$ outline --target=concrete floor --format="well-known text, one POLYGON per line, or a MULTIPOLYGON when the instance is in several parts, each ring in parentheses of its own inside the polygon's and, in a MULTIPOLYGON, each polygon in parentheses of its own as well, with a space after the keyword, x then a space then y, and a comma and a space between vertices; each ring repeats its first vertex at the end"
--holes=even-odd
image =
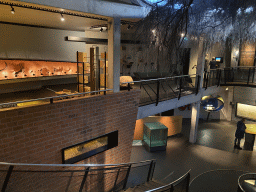
MULTIPOLYGON (((188 142, 190 125, 190 119, 184 119, 183 121, 182 136, 169 138, 166 151, 158 152, 147 152, 143 146, 136 146, 132 148, 131 162, 134 162, 151 159, 156 159, 156 167, 154 175, 154 178, 165 183, 173 181, 191 169, 191 181, 201 174, 211 170, 223 169, 240 170, 252 172, 256 172, 256 151, 249 151, 234 149, 234 135, 236 128, 236 122, 218 121, 210 121, 208 122, 199 120, 198 137, 196 144, 192 144, 188 142)), ((241 142, 243 147, 244 139, 241 142)))

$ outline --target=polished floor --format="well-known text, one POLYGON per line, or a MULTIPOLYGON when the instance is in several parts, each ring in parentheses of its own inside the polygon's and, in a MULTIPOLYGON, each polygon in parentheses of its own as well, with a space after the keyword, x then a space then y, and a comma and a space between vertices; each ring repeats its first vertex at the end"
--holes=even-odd
MULTIPOLYGON (((200 175, 208 171, 220 169, 238 170, 236 171, 242 170, 245 172, 256 172, 256 151, 250 151, 234 149, 234 135, 236 128, 236 122, 220 121, 208 121, 199 120, 198 137, 196 144, 192 144, 188 142, 190 125, 190 119, 184 119, 183 122, 182 135, 180 136, 169 138, 166 151, 158 152, 147 152, 143 146, 133 146, 131 160, 133 162, 151 159, 156 159, 156 167, 154 175, 154 178, 165 183, 170 182, 178 178, 189 170, 191 169, 191 181, 200 175)), ((243 147, 244 139, 241 142, 243 147)))

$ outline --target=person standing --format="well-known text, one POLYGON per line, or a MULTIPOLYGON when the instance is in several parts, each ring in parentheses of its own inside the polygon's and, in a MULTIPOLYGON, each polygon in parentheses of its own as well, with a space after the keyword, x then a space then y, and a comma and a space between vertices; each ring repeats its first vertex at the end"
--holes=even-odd
POLYGON ((244 136, 246 127, 244 123, 245 121, 245 120, 243 117, 241 121, 238 121, 237 125, 237 129, 235 133, 235 143, 234 148, 241 149, 242 149, 240 146, 240 142, 241 140, 244 136))

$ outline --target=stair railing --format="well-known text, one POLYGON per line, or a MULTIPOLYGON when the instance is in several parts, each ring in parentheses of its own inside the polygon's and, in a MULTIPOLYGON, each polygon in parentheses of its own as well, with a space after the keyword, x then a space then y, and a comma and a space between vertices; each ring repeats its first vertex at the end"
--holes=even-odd
POLYGON ((182 176, 176 180, 166 185, 153 189, 146 191, 144 192, 172 192, 178 190, 176 191, 188 192, 189 190, 190 175, 190 171, 192 170, 190 170, 182 176))
POLYGON ((147 171, 143 173, 147 181, 151 180, 154 174, 155 160, 146 160, 146 161, 117 164, 34 164, 12 163, 0 162, 0 187, 2 192, 9 191, 13 189, 22 191, 22 187, 27 190, 32 191, 36 191, 32 189, 36 189, 38 191, 43 190, 50 191, 54 191, 54 187, 59 188, 63 191, 77 191, 81 192, 85 190, 100 186, 105 187, 104 184, 107 181, 109 185, 107 190, 114 191, 118 191, 130 187, 129 180, 132 180, 131 175, 132 172, 136 172, 138 168, 145 167, 147 171), (95 186, 89 186, 94 182, 95 186), (53 185, 49 184, 53 181, 53 185), (17 185, 20 189, 16 189, 17 185), (54 182, 55 178, 57 182, 54 182))

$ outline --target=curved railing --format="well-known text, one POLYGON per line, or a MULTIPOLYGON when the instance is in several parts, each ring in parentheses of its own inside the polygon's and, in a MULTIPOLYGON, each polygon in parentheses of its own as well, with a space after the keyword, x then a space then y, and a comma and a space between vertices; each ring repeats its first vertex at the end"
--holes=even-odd
POLYGON ((256 77, 255 79, 256 73, 256 67, 254 66, 242 66, 238 67, 220 68, 204 72, 204 80, 203 87, 206 88, 208 87, 217 85, 217 86, 221 85, 236 86, 247 86, 256 87, 256 77))
POLYGON ((248 173, 241 175, 238 180, 238 188, 237 192, 255 192, 256 190, 256 184, 255 186, 256 178, 256 174, 254 173, 248 173))
POLYGON ((142 80, 129 82, 124 82, 120 83, 124 86, 126 85, 129 91, 131 88, 140 89, 141 89, 140 105, 147 105, 155 103, 157 106, 159 102, 167 100, 176 98, 180 99, 181 96, 184 96, 192 94, 197 94, 199 90, 200 76, 196 74, 192 74, 194 75, 186 75, 180 76, 168 77, 153 79, 142 80))
POLYGON ((192 170, 190 170, 182 176, 176 180, 166 185, 153 189, 146 191, 147 192, 170 192, 177 191, 188 192, 189 190, 190 175, 190 171, 192 170))
POLYGON ((15 192, 16 191, 27 191, 31 192, 36 191, 70 191, 74 192, 79 191, 79 192, 86 191, 117 191, 138 185, 152 179, 154 172, 155 164, 155 160, 148 160, 136 163, 112 164, 34 164, 12 163, 0 162, 0 176, 1 190, 2 192, 9 191, 15 192), (141 179, 134 181, 136 177, 141 179))

